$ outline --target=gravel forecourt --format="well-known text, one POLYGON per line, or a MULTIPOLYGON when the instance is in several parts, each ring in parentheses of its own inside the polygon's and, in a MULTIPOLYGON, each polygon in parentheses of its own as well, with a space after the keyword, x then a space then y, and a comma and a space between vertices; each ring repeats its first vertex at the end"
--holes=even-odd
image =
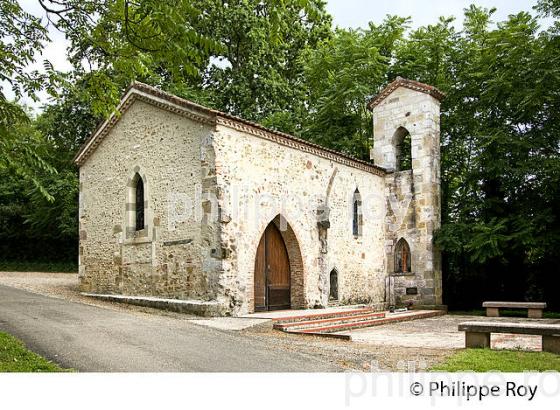
MULTIPOLYGON (((313 363, 307 368, 299 368, 293 370, 309 371, 423 371, 451 355, 456 350, 449 348, 418 346, 398 346, 397 340, 392 346, 385 343, 358 343, 334 339, 288 334, 260 327, 256 327, 238 331, 209 329, 212 333, 208 337, 225 333, 234 337, 241 337, 256 346, 274 346, 277 352, 284 352, 290 355, 313 358, 313 363)), ((168 328, 190 325, 196 322, 197 316, 162 311, 155 309, 97 300, 81 295, 78 289, 77 274, 61 273, 19 272, 0 272, 0 285, 20 289, 37 294, 72 302, 102 308, 107 311, 120 312, 124 316, 131 314, 153 325, 154 319, 168 328)), ((5 306, 0 311, 0 320, 5 321, 4 314, 5 306)), ((149 369, 153 371, 168 369, 162 364, 161 369, 149 369)), ((214 370, 201 367, 197 371, 214 370)), ((82 370, 99 370, 112 371, 105 369, 86 369, 82 370)), ((0 321, 0 328, 7 327, 0 321)), ((57 357, 48 357, 57 362, 57 357)), ((125 366, 117 368, 127 371, 125 366)), ((107 317, 115 314, 107 312, 107 317)), ((194 325, 199 328, 207 327, 194 325)), ((73 366, 81 370, 79 366, 73 366)))

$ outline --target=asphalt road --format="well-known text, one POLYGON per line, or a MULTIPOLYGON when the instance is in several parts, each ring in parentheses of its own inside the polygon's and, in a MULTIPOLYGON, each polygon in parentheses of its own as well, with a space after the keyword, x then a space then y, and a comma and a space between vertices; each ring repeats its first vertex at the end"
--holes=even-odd
POLYGON ((185 320, 145 313, 116 311, 44 296, 5 286, 0 286, 0 329, 19 338, 32 350, 65 367, 80 371, 103 372, 236 372, 290 372, 339 371, 343 370, 312 355, 285 350, 260 340, 252 339, 251 335, 208 328, 190 323, 185 320))

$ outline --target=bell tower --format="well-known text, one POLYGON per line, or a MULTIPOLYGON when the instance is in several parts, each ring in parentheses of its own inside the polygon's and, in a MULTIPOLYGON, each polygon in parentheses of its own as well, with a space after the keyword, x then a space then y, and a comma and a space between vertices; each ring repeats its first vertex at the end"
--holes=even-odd
POLYGON ((375 164, 390 171, 385 178, 386 211, 385 242, 385 264, 387 271, 387 303, 423 306, 436 306, 442 304, 441 254, 433 244, 434 231, 441 226, 440 174, 440 103, 445 95, 434 87, 398 77, 367 104, 372 113, 374 129, 373 147, 369 155, 375 164))

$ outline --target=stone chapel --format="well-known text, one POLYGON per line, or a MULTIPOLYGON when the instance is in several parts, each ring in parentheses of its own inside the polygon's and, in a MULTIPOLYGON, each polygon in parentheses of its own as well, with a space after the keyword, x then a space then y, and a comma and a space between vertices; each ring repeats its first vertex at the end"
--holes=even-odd
POLYGON ((433 244, 433 234, 440 224, 440 102, 444 95, 432 86, 398 77, 368 103, 373 115, 373 147, 369 161, 363 161, 222 112, 212 110, 138 82, 131 84, 115 113, 94 132, 74 157, 80 174, 79 225, 79 278, 82 292, 178 299, 206 314, 235 316, 262 310, 316 308, 345 304, 367 304, 381 310, 391 305, 434 306, 443 304, 440 254, 433 244))

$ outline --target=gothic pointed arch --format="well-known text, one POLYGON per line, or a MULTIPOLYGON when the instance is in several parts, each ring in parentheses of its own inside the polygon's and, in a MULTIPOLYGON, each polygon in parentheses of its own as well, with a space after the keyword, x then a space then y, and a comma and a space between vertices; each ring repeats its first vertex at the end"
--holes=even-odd
POLYGON ((353 194, 352 201, 352 231, 354 236, 357 237, 362 235, 363 218, 362 209, 362 200, 360 192, 358 188, 356 188, 353 194))
POLYGON ((396 171, 401 171, 408 170, 412 169, 412 155, 411 134, 405 127, 401 126, 395 132, 393 138, 393 142, 395 149, 395 167, 396 171))
POLYGON ((282 215, 278 215, 267 224, 261 236, 256 252, 253 275, 253 307, 254 311, 296 308, 304 307, 304 279, 303 260, 298 239, 292 227, 282 215))
POLYGON ((126 237, 130 239, 137 237, 145 237, 149 236, 149 225, 151 216, 149 208, 149 198, 148 181, 145 174, 141 170, 139 166, 136 166, 128 178, 126 186, 126 219, 125 223, 126 229, 126 237))
POLYGON ((145 205, 144 184, 141 176, 137 172, 133 179, 134 199, 135 208, 134 213, 134 225, 135 231, 142 231, 145 227, 145 205))
POLYGON ((329 300, 336 301, 340 300, 339 299, 339 273, 336 267, 330 271, 329 278, 329 300))

